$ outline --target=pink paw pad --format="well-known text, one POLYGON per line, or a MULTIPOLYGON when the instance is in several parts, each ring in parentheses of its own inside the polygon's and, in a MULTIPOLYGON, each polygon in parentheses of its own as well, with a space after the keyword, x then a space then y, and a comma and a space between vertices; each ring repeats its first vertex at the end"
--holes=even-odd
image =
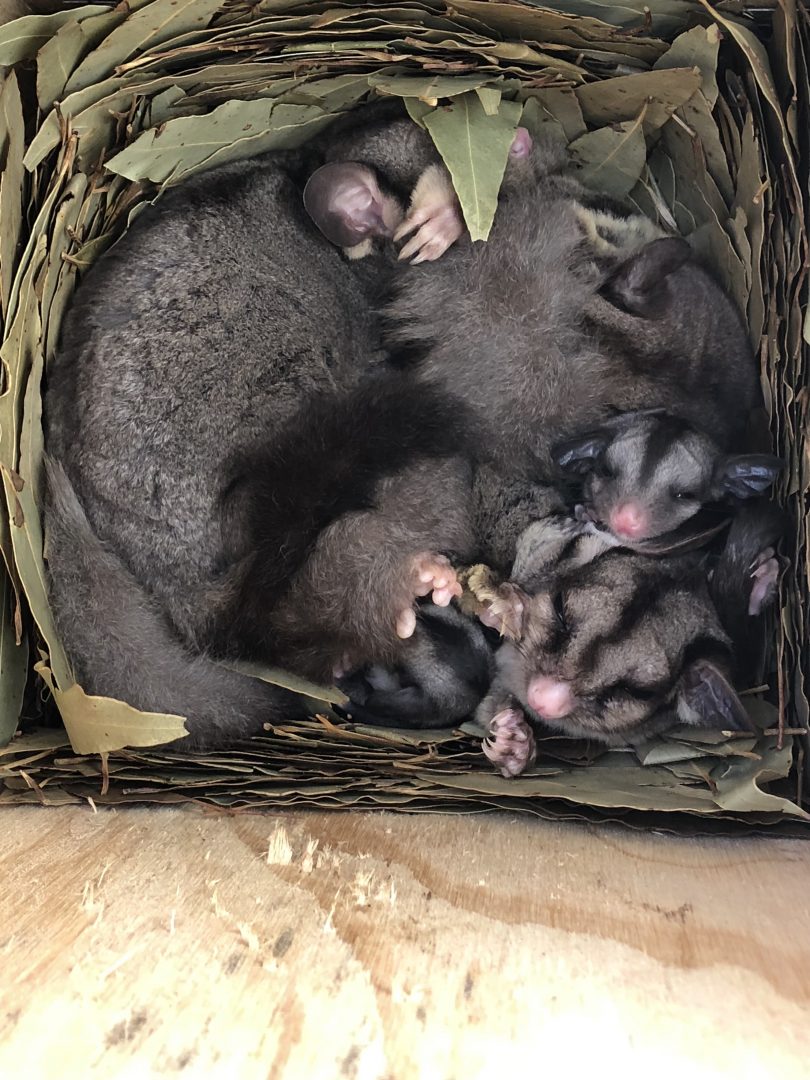
POLYGON ((515 708, 508 708, 496 714, 489 723, 489 734, 482 744, 483 753, 505 778, 517 777, 536 761, 536 745, 533 731, 520 710, 515 708))
MULTIPOLYGON (((453 598, 461 596, 462 588, 448 559, 443 556, 426 553, 415 557, 412 563, 411 571, 412 589, 414 597, 423 597, 431 594, 432 602, 438 606, 447 607, 453 598)), ((416 615, 412 608, 406 608, 399 613, 396 624, 397 635, 401 638, 409 638, 414 632, 416 625, 416 615)))

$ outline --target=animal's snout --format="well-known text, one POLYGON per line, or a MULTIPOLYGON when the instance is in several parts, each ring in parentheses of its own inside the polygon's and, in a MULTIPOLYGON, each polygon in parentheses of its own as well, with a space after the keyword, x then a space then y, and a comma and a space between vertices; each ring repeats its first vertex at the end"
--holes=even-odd
POLYGON ((560 719, 570 714, 578 702, 572 691, 570 684, 545 676, 535 676, 529 684, 527 694, 527 702, 531 709, 541 717, 549 720, 560 719))
POLYGON ((609 525, 615 535, 635 539, 645 535, 649 526, 648 516, 644 510, 639 504, 632 502, 622 503, 609 514, 609 525))

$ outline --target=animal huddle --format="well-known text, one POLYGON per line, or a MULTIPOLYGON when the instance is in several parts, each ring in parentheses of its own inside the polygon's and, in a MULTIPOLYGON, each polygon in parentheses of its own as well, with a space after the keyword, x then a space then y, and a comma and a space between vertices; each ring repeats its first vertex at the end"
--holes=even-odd
POLYGON ((143 710, 184 715, 191 735, 181 746, 218 745, 300 712, 298 696, 235 671, 229 661, 255 660, 344 687, 356 718, 394 726, 443 726, 475 712, 489 733, 483 751, 506 776, 531 764, 537 727, 622 745, 678 723, 744 727, 748 722, 731 683, 756 669, 762 644, 760 615, 776 592, 781 516, 763 496, 781 467, 754 442, 760 393, 746 330, 732 303, 680 238, 665 236, 650 222, 583 189, 558 148, 516 130, 490 239, 469 241, 448 179, 423 130, 386 107, 350 118, 308 147, 220 167, 166 194, 89 272, 67 317, 60 348, 48 369, 45 402, 47 464, 46 549, 54 614, 78 680, 87 692, 119 698, 143 710))

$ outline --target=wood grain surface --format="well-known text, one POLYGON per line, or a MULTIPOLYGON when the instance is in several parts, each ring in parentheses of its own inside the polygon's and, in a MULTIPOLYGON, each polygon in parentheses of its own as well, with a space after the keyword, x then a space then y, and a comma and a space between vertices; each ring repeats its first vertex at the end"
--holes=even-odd
POLYGON ((125 1078, 165 1077, 463 1080, 507 1076, 796 1078, 810 1076, 810 844, 781 840, 692 840, 499 816, 473 817, 322 814, 211 816, 191 810, 18 809, 4 810, 0 851, 3 897, 0 1077, 125 1078))

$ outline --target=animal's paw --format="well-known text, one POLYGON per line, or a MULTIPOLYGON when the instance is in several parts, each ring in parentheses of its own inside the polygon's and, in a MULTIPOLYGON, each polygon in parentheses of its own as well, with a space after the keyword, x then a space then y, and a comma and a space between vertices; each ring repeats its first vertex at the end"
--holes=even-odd
POLYGON ((766 548, 756 559, 751 569, 752 588, 749 598, 748 613, 752 616, 757 616, 770 604, 775 597, 777 590, 781 567, 773 548, 766 548))
POLYGON ((536 745, 533 731, 520 710, 516 708, 507 708, 496 714, 490 722, 488 735, 481 745, 485 755, 505 778, 516 777, 533 764, 536 758, 536 745))
MULTIPOLYGON (((462 587, 450 562, 443 556, 430 553, 423 553, 413 558, 409 571, 411 588, 414 599, 432 594, 432 603, 442 607, 448 606, 453 598, 461 596, 462 587)), ((399 612, 395 629, 399 638, 411 638, 416 626, 416 614, 411 606, 399 612)))
POLYGON ((434 165, 426 169, 415 186, 408 214, 394 234, 395 242, 414 233, 398 254, 400 260, 412 259, 414 264, 438 259, 461 235, 465 229, 459 204, 449 178, 440 166, 434 165))

